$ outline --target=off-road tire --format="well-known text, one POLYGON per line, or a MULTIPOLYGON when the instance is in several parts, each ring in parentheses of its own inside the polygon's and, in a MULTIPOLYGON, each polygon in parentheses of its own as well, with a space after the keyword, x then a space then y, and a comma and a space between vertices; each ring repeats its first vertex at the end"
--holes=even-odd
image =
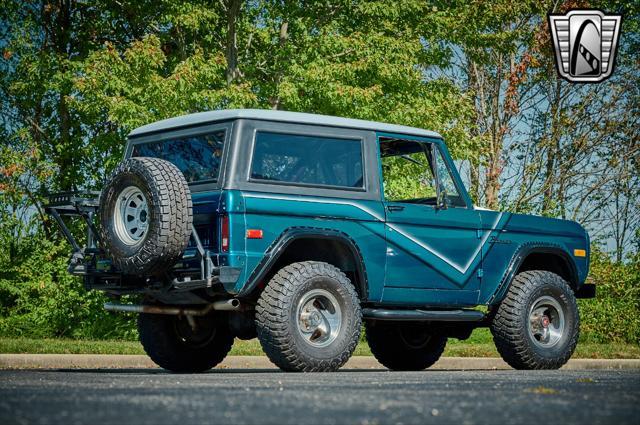
POLYGON ((277 272, 260 295, 256 308, 256 324, 258 337, 264 351, 271 361, 284 371, 312 372, 329 371, 336 371, 348 361, 358 343, 361 330, 361 311, 358 296, 351 282, 341 270, 332 265, 322 262, 306 261, 288 265, 277 272), (320 348, 313 346, 306 341, 298 329, 298 303, 313 289, 325 290, 335 297, 340 306, 342 317, 338 335, 328 346, 320 348))
POLYGON ((438 361, 444 351, 447 341, 447 337, 434 333, 430 333, 429 329, 423 324, 392 323, 374 322, 365 321, 365 328, 366 338, 372 353, 378 362, 390 370, 399 371, 414 371, 423 370, 431 366, 438 361), (419 337, 417 341, 409 341, 406 336, 407 331, 419 337))
POLYGON ((104 249, 117 268, 126 274, 141 275, 159 275, 174 265, 182 255, 188 244, 192 230, 192 201, 188 184, 180 170, 173 164, 162 159, 145 157, 134 157, 124 161, 115 169, 101 193, 99 210, 100 224, 100 240, 104 249), (115 219, 118 198, 127 187, 137 187, 147 199, 149 212, 147 217, 148 225, 145 237, 133 245, 125 243, 117 234, 115 219))
POLYGON ((490 327, 497 350, 505 361, 514 368, 526 370, 535 369, 558 369, 568 361, 575 349, 579 335, 579 315, 576 300, 572 290, 564 279, 558 275, 551 272, 535 270, 522 272, 516 275, 504 299, 497 308, 490 327), (562 335, 556 344, 550 347, 542 347, 536 344, 529 331, 529 321, 530 311, 536 301, 544 296, 551 297, 559 304, 563 311, 565 324, 562 335))
POLYGON ((146 353, 159 366, 167 370, 178 373, 195 373, 207 371, 221 362, 232 348, 234 338, 228 328, 226 316, 221 314, 193 318, 201 326, 199 338, 189 337, 189 324, 185 317, 169 315, 153 314, 139 314, 138 321, 139 339, 146 353))

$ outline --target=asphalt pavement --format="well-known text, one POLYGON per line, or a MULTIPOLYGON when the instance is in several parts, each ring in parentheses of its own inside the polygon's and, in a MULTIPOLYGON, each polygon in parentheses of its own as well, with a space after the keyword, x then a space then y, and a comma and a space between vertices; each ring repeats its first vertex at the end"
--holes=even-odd
POLYGON ((0 370, 0 423, 75 424, 154 424, 177 423, 182 425, 198 423, 315 424, 381 424, 390 423, 417 424, 434 423, 457 424, 637 424, 640 416, 640 370, 593 370, 517 371, 513 370, 469 371, 428 370, 423 372, 393 372, 374 370, 347 370, 334 373, 295 374, 278 372, 271 369, 256 370, 220 369, 197 375, 181 375, 147 369, 77 370, 0 370))

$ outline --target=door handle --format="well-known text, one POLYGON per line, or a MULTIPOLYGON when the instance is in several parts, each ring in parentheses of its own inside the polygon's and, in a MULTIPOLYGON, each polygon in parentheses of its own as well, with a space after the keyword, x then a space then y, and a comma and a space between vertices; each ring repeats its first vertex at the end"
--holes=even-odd
POLYGON ((398 205, 388 205, 387 207, 388 211, 392 212, 397 211, 402 211, 406 208, 404 206, 398 205))

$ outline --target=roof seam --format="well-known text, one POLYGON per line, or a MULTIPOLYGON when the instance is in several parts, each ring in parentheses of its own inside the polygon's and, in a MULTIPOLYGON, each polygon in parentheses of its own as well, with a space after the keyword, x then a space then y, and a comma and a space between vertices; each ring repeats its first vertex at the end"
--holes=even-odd
POLYGON ((202 125, 212 124, 216 122, 237 119, 251 119, 311 125, 329 126, 364 130, 411 134, 419 136, 443 138, 436 132, 418 128, 386 123, 315 114, 294 112, 253 109, 232 109, 195 113, 162 120, 139 127, 130 132, 128 137, 136 137, 158 132, 202 125))

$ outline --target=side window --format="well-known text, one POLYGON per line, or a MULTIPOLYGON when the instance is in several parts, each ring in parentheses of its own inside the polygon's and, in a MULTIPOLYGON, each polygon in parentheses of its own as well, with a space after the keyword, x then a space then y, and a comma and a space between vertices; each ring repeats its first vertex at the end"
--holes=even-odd
POLYGON ((253 152, 250 176, 250 180, 280 183, 321 186, 328 186, 357 189, 363 187, 363 173, 362 144, 360 140, 286 134, 267 132, 257 132, 253 152))
POLYGON ((435 179, 429 161, 428 144, 412 141, 389 139, 382 139, 380 143, 383 176, 384 196, 386 200, 398 202, 411 202, 436 205, 436 192, 435 179))
POLYGON ((446 196, 447 205, 455 207, 467 207, 457 189, 451 174, 439 150, 436 149, 436 155, 435 162, 432 156, 431 144, 407 140, 387 139, 382 138, 380 142, 380 150, 382 163, 384 196, 387 201, 432 205, 437 205, 437 193, 435 171, 437 172, 440 189, 446 196))

